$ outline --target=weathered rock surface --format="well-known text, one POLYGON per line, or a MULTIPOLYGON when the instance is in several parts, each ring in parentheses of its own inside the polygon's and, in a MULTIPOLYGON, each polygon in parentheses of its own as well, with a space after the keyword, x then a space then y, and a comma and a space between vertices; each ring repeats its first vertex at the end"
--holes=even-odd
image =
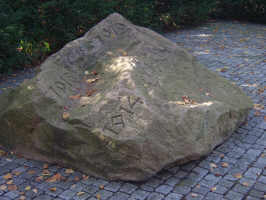
POLYGON ((81 38, 69 43, 57 53, 51 56, 42 64, 40 73, 33 79, 23 83, 19 88, 8 92, 0 96, 0 144, 5 146, 27 157, 50 162, 60 163, 66 166, 75 168, 92 175, 113 179, 132 180, 136 181, 146 179, 168 165, 175 163, 182 163, 196 159, 211 152, 213 148, 223 142, 244 121, 252 104, 249 98, 236 86, 230 83, 213 72, 209 71, 184 50, 151 30, 133 25, 118 14, 113 14, 97 25, 81 38))

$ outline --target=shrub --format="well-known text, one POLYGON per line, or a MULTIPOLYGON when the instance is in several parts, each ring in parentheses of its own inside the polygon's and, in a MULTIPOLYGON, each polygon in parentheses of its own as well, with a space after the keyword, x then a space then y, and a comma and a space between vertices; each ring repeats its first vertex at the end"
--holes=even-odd
POLYGON ((94 25, 113 12, 119 12, 131 21, 136 24, 160 31, 166 28, 176 28, 180 25, 194 25, 204 22, 211 14, 216 17, 241 17, 263 21, 265 18, 265 0, 229 0, 225 1, 209 0, 0 0, 0 73, 9 72, 13 69, 17 69, 36 65, 43 61, 47 56, 61 48, 66 43, 81 36, 94 25))
POLYGON ((214 13, 214 16, 220 18, 231 19, 235 19, 251 21, 261 23, 266 23, 266 0, 227 0, 225 1, 221 1, 217 3, 217 12, 214 13))

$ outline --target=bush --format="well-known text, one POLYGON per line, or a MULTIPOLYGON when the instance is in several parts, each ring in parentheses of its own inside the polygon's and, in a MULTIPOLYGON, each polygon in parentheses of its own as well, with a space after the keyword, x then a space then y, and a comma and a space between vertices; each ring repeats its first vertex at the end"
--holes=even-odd
POLYGON ((250 21, 260 23, 266 23, 266 0, 227 0, 225 1, 221 1, 217 3, 217 10, 214 14, 214 16, 218 18, 231 19, 236 19, 250 21))
POLYGON ((235 13, 239 17, 247 17, 251 19, 265 20, 265 0, 230 0, 218 2, 217 0, 0 0, 0 73, 7 73, 15 69, 38 65, 41 62, 50 54, 60 49, 66 43, 81 36, 86 32, 94 25, 111 13, 116 12, 120 13, 134 23, 143 26, 159 31, 166 28, 176 28, 181 25, 194 25, 204 22, 211 14, 217 17, 222 16, 233 17, 235 13), (241 4, 241 10, 238 9, 241 4))

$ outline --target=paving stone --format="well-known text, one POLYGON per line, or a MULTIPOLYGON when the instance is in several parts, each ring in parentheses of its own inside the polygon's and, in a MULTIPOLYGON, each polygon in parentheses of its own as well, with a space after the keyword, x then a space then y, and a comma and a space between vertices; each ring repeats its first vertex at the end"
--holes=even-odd
POLYGON ((191 190, 191 188, 186 186, 176 186, 173 191, 173 192, 184 195, 188 194, 191 190))
POLYGON ((254 189, 262 192, 265 192, 266 191, 265 187, 266 189, 266 184, 261 183, 257 182, 254 184, 254 189))
POLYGON ((222 200, 223 199, 223 195, 211 192, 207 193, 207 195, 205 196, 205 200, 222 200))
POLYGON ((178 194, 174 193, 170 193, 172 194, 167 195, 165 199, 166 200, 181 200, 183 197, 183 195, 178 194))
POLYGON ((11 198, 9 199, 14 199, 20 195, 18 191, 11 191, 9 192, 4 194, 5 196, 11 198))
POLYGON ((124 200, 129 199, 130 196, 127 194, 120 192, 117 193, 108 200, 124 200))
POLYGON ((98 190, 99 192, 99 187, 97 187, 93 185, 86 185, 83 189, 84 191, 90 194, 93 194, 97 192, 98 190))
POLYGON ((73 197, 75 196, 76 192, 75 192, 71 190, 67 190, 65 191, 59 195, 59 197, 65 200, 69 200, 73 197))
POLYGON ((246 177, 250 178, 251 179, 255 179, 261 174, 262 170, 258 168, 252 167, 248 169, 248 171, 243 175, 246 177))
POLYGON ((0 200, 12 200, 10 198, 6 197, 0 197, 0 200))
POLYGON ((95 196, 96 198, 97 196, 96 195, 99 195, 101 200, 105 200, 111 197, 113 194, 112 192, 105 190, 101 190, 99 191, 98 191, 95 196))
POLYGON ((162 182, 163 181, 157 178, 152 178, 150 179, 144 184, 149 186, 155 188, 161 184, 162 182))
POLYGON ((51 200, 55 199, 48 195, 41 195, 33 199, 36 200, 51 200))
POLYGON ((87 193, 83 193, 82 195, 78 195, 76 194, 73 198, 73 200, 87 200, 91 195, 87 193))
POLYGON ((253 197, 251 196, 247 196, 245 200, 260 200, 260 198, 253 197))
POLYGON ((164 196, 158 193, 153 193, 149 194, 149 196, 147 198, 147 200, 163 200, 164 198, 164 196))
POLYGON ((112 192, 117 192, 120 188, 122 184, 119 182, 111 182, 103 187, 105 188, 105 189, 112 192))
POLYGON ((124 193, 130 194, 136 190, 137 188, 138 187, 134 185, 129 183, 125 183, 120 189, 121 192, 126 192, 124 193))
POLYGON ((249 195, 257 198, 261 198, 261 200, 264 196, 264 192, 253 189, 249 192, 249 195))
POLYGON ((141 189, 148 192, 153 192, 154 190, 155 189, 151 187, 146 185, 141 185, 140 188, 141 189))
POLYGON ((60 195, 60 197, 63 198, 67 195, 71 193, 70 197, 72 195, 74 196, 76 192, 72 191, 70 193, 70 190, 64 191, 63 189, 55 187, 56 189, 55 191, 50 188, 55 188, 52 186, 48 188, 45 190, 45 192, 46 194, 53 197, 56 197, 60 195), (60 193, 61 194, 63 195, 61 197, 60 193))
POLYGON ((240 184, 236 184, 233 188, 233 191, 239 193, 246 194, 250 191, 250 187, 246 187, 246 186, 240 184))
POLYGON ((78 192, 82 191, 86 186, 87 185, 85 185, 80 182, 77 183, 72 185, 69 189, 73 191, 78 192))
POLYGON ((169 193, 169 192, 174 188, 166 185, 162 185, 158 187, 158 189, 157 187, 155 191, 157 192, 165 195, 169 193))
POLYGON ((257 180, 260 182, 266 184, 266 176, 262 176, 257 180))
POLYGON ((134 191, 131 195, 131 198, 134 198, 138 200, 143 200, 150 194, 148 192, 141 190, 137 189, 139 190, 134 191))
POLYGON ((185 199, 188 200, 201 200, 205 197, 203 195, 195 193, 188 193, 190 194, 186 195, 185 199))
POLYGON ((244 195, 233 191, 229 191, 226 196, 226 198, 234 200, 240 200, 244 198, 244 195))
POLYGON ((174 186, 180 182, 180 179, 176 177, 173 177, 169 178, 169 179, 165 181, 165 184, 172 186, 174 186))
POLYGON ((204 186, 198 185, 196 186, 192 189, 193 194, 194 193, 198 193, 203 195, 207 194, 210 190, 209 188, 204 186))
POLYGON ((266 156, 265 158, 261 158, 261 156, 254 164, 253 162, 253 166, 254 166, 258 168, 263 169, 266 165, 266 156))
POLYGON ((212 192, 224 195, 229 189, 221 185, 216 185, 215 188, 216 189, 212 192))

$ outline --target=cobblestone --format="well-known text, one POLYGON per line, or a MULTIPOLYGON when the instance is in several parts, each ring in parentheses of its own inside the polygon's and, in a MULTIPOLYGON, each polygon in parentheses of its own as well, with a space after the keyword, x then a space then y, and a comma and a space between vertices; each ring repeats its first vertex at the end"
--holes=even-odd
MULTIPOLYGON (((246 24, 235 22, 225 22, 221 21, 207 23, 197 28, 181 30, 163 35, 185 48, 210 69, 241 87, 247 95, 251 97, 254 103, 265 106, 261 109, 254 109, 250 112, 247 122, 239 127, 231 137, 207 156, 198 161, 194 161, 181 166, 171 166, 146 181, 140 183, 108 181, 98 178, 82 176, 78 171, 71 174, 65 173, 66 169, 56 165, 49 165, 47 169, 51 174, 47 176, 42 176, 41 181, 37 180, 43 172, 43 167, 45 163, 26 159, 10 154, 0 157, 0 200, 7 200, 20 199, 23 193, 26 199, 43 200, 128 200, 194 200, 198 199, 211 200, 225 199, 230 200, 258 200, 265 199, 266 191, 266 123, 265 119, 266 113, 266 42, 266 25, 246 24), (58 172, 66 179, 59 182, 50 183, 45 181, 50 177, 58 172), (12 178, 7 181, 4 177, 7 173, 12 173, 12 178), (16 191, 12 191, 10 184, 17 185, 16 191), (223 168, 222 164, 227 162, 228 166, 223 168), (32 189, 26 191, 27 185, 32 189), (220 70, 226 66, 225 72, 220 70)), ((24 79, 34 77, 35 73, 33 69, 18 73, 16 77, 11 76, 6 80, 0 80, 0 94, 8 88, 15 87, 21 83, 24 79)))

